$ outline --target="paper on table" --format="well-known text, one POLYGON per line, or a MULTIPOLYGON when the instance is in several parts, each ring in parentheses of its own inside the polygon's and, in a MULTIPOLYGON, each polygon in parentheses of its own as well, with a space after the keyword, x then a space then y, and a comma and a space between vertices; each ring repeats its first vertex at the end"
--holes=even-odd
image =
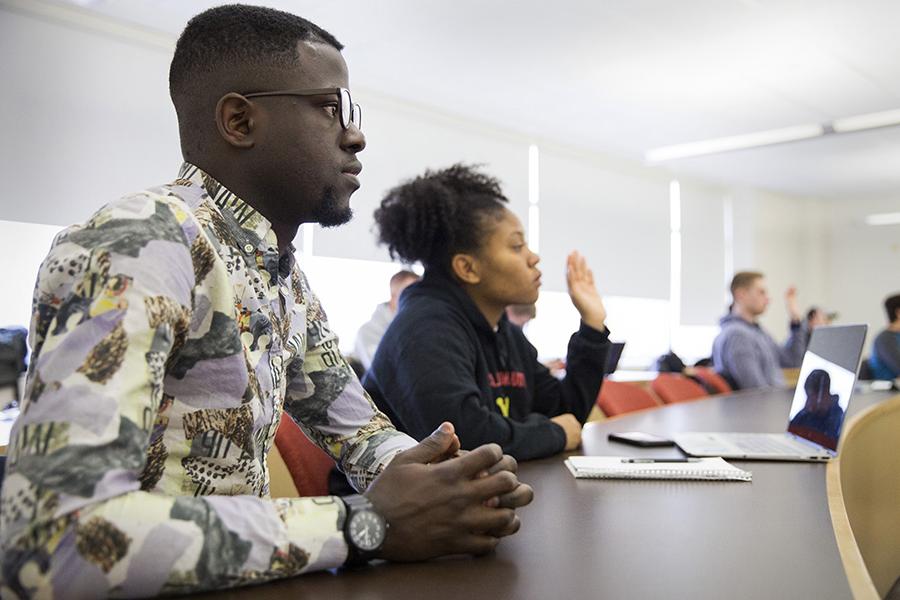
POLYGON ((720 457, 699 459, 695 462, 680 462, 630 463, 622 462, 624 457, 594 456, 572 456, 564 462, 575 478, 623 479, 707 480, 726 481, 751 481, 753 473, 736 468, 720 457))

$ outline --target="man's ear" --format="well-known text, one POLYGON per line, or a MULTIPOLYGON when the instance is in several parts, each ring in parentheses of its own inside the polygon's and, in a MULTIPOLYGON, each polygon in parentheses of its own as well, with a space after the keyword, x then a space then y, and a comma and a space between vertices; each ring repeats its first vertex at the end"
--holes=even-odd
POLYGON ((463 283, 473 285, 477 284, 481 281, 480 270, 480 266, 478 260, 475 256, 468 254, 460 253, 454 255, 451 260, 451 272, 463 283))
POLYGON ((237 93, 229 92, 220 98, 216 106, 215 114, 217 129, 221 137, 230 145, 237 148, 251 148, 254 144, 254 130, 255 126, 254 107, 247 99, 237 93))

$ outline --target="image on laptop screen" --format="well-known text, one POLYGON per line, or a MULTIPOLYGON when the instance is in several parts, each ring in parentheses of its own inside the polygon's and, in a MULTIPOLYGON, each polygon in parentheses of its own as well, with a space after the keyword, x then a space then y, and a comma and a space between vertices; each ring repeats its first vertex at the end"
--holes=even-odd
POLYGON ((825 359, 811 351, 807 351, 800 372, 790 412, 788 431, 832 450, 836 450, 839 436, 855 381, 855 373, 825 359))

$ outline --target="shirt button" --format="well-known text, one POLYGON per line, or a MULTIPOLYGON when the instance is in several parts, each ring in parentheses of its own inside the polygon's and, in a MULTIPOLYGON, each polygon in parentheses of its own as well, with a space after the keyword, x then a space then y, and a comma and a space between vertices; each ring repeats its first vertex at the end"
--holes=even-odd
POLYGON ((254 246, 250 244, 246 244, 244 247, 245 252, 247 253, 251 253, 255 250, 254 246))
POLYGON ((272 361, 275 366, 281 366, 282 362, 282 358, 279 356, 275 356, 272 361))

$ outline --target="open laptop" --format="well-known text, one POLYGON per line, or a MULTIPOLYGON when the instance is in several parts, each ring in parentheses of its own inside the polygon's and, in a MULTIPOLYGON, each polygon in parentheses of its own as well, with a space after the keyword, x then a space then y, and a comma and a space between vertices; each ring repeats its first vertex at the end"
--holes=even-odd
POLYGON ((612 342, 607 357, 604 369, 604 375, 609 375, 616 371, 625 346, 625 342, 612 342))
POLYGON ((680 433, 673 436, 674 441, 686 453, 693 456, 718 456, 735 459, 803 461, 825 461, 835 456, 838 441, 855 382, 859 361, 867 330, 867 325, 819 327, 813 330, 811 340, 803 360, 785 433, 680 433))

